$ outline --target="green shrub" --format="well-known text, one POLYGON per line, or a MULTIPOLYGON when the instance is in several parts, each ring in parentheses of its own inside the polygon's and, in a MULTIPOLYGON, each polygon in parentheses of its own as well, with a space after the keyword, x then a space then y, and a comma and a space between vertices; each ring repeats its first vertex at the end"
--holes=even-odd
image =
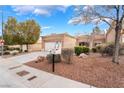
POLYGON ((67 49, 62 49, 62 51, 61 55, 64 60, 67 64, 70 64, 71 62, 71 57, 73 56, 74 50, 73 49, 65 48, 67 49))
POLYGON ((75 48, 75 53, 76 55, 80 55, 82 52, 82 47, 78 46, 76 47, 75 48))
MULTIPOLYGON (((55 54, 54 57, 54 62, 56 63, 61 62, 61 59, 60 54, 55 54)), ((47 58, 48 62, 51 63, 53 62, 53 54, 48 54, 46 58, 47 58)))
POLYGON ((85 46, 78 46, 76 47, 75 48, 75 53, 76 55, 80 55, 82 53, 89 53, 89 48, 85 46))

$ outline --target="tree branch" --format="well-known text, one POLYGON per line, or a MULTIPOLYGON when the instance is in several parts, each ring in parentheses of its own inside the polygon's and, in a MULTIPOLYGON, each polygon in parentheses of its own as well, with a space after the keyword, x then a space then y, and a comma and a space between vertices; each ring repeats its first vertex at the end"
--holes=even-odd
POLYGON ((111 29, 112 26, 109 22, 104 19, 100 19, 104 22, 107 23, 110 27, 111 29))

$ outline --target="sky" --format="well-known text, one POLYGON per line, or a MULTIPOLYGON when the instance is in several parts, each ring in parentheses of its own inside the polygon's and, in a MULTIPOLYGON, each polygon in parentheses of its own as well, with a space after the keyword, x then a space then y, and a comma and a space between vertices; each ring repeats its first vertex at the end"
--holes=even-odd
MULTIPOLYGON (((67 33, 73 36, 77 35, 78 33, 83 34, 87 34, 91 33, 95 25, 91 24, 81 24, 75 25, 69 24, 69 22, 74 15, 74 6, 70 6, 56 5, 44 5, 40 6, 36 5, 34 6, 24 5, 26 6, 20 5, 15 6, 5 5, 1 8, 0 6, 0 9, 3 9, 3 21, 6 22, 8 18, 9 17, 11 16, 16 18, 18 21, 19 22, 24 21, 29 19, 33 19, 40 25, 41 29, 41 34, 42 36, 47 35, 54 33, 58 34, 61 33, 67 33)), ((108 27, 108 25, 103 24, 99 24, 100 29, 103 30, 107 29, 108 27)), ((1 14, 0 16, 0 35, 1 33, 1 14)))

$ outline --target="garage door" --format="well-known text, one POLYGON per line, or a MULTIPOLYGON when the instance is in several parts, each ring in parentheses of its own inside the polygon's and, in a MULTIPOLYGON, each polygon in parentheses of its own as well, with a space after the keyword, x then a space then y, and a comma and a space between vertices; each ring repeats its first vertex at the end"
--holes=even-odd
POLYGON ((45 45, 45 51, 57 50, 54 52, 59 53, 61 52, 61 44, 62 46, 61 42, 46 42, 45 45))

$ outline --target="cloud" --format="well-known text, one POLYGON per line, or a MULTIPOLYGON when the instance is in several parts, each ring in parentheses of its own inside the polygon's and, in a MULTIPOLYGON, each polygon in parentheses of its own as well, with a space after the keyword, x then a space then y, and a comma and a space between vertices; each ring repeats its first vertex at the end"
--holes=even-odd
POLYGON ((50 15, 50 14, 47 10, 41 9, 35 9, 33 13, 37 15, 50 15))
POLYGON ((45 29, 49 29, 53 27, 49 26, 44 26, 40 29, 44 29, 43 30, 45 29))
POLYGON ((75 25, 81 22, 81 17, 77 17, 70 19, 68 22, 68 24, 72 24, 75 25))
POLYGON ((21 15, 27 14, 30 13, 38 15, 51 15, 55 10, 60 11, 64 13, 66 10, 68 6, 58 5, 41 5, 43 6, 35 5, 19 5, 15 6, 11 6, 14 12, 15 10, 16 14, 21 15))

